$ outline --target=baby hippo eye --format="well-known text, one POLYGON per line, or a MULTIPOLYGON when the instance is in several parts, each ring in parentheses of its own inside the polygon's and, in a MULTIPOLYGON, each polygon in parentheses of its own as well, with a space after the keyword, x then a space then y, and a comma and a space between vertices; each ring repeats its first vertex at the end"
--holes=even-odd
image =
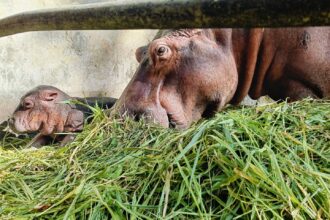
POLYGON ((168 50, 166 46, 160 46, 157 50, 157 55, 159 56, 163 56, 168 50))
POLYGON ((23 105, 23 106, 25 109, 29 109, 33 108, 34 104, 31 100, 24 100, 23 105))

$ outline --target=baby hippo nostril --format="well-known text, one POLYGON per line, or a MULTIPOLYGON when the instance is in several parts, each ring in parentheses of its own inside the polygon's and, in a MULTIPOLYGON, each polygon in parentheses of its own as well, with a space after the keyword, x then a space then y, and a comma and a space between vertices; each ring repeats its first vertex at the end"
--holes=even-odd
POLYGON ((15 123, 15 119, 13 118, 9 118, 8 121, 9 125, 13 125, 15 123))

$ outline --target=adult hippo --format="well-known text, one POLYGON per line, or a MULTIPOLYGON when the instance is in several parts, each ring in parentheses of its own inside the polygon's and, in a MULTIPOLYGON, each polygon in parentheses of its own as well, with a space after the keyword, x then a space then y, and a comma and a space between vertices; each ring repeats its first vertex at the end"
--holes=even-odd
POLYGON ((271 29, 189 29, 165 31, 161 31, 149 45, 137 49, 136 58, 140 64, 134 76, 122 95, 117 106, 122 114, 126 113, 137 117, 144 115, 149 120, 159 123, 165 127, 173 125, 179 128, 186 128, 193 122, 205 116, 209 116, 220 110, 228 103, 237 104, 248 94, 255 99, 263 95, 267 95, 276 100, 283 100, 287 98, 292 101, 306 97, 325 98, 330 96, 330 27, 321 28, 293 28, 271 29))

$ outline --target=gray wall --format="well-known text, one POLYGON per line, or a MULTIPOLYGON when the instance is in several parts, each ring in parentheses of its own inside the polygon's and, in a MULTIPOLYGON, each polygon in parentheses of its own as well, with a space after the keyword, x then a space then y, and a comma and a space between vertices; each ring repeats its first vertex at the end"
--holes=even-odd
MULTIPOLYGON (((26 33, 0 38, 0 121, 6 119, 18 104, 20 96, 35 86, 43 84, 47 84, 55 86, 63 90, 73 96, 91 96, 104 95, 118 97, 128 82, 134 71, 137 65, 134 55, 136 48, 145 44, 152 39, 156 31, 134 30, 129 31, 59 31, 26 33)), ((23 11, 37 9, 59 7, 70 5, 98 2, 107 2, 104 0, 8 0, 4 1, 0 1, 0 17, 23 11)), ((130 0, 121 0, 122 1, 132 1, 130 0)), ((119 2, 120 0, 111 0, 115 1, 119 2)))

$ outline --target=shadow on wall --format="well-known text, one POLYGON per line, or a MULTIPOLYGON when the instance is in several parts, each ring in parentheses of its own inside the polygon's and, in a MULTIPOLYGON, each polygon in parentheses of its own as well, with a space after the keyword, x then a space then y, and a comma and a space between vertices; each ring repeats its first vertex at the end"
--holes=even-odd
MULTIPOLYGON (((29 90, 37 85, 46 84, 55 86, 63 90, 73 96, 91 96, 104 95, 118 97, 128 82, 138 64, 135 59, 135 49, 140 46, 144 45, 152 39, 156 32, 155 30, 132 30, 128 31, 58 31, 26 33, 0 38, 0 102, 1 108, 0 117, 0 121, 6 119, 12 112, 18 103, 20 97, 29 90)), ((21 0, 9 0, 5 2, 0 1, 0 17, 26 10, 64 6, 62 5, 102 2, 107 1, 85 0, 74 1, 68 0, 30 0, 28 4, 21 0)))

